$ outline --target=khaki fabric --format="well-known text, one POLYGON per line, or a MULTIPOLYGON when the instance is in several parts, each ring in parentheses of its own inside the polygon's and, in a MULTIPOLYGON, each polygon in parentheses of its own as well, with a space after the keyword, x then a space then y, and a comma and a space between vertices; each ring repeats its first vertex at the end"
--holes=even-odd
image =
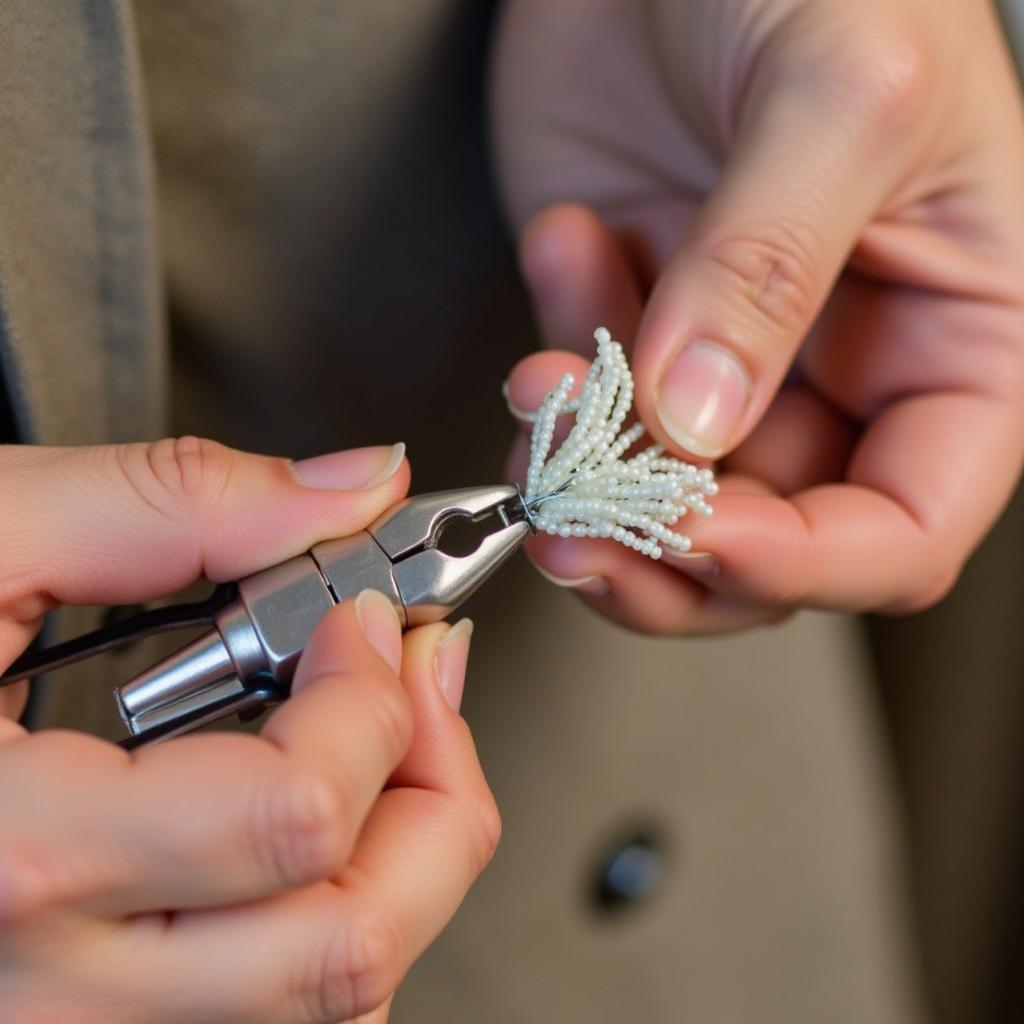
POLYGON ((1024 635, 1020 627, 1024 597, 1024 493, 1020 491, 1002 522, 970 563, 954 593, 933 610, 908 620, 878 620, 871 624, 880 673, 888 703, 906 804, 922 948, 940 1022, 1013 1021, 1024 1019, 1024 731, 1024 635))
POLYGON ((165 366, 153 229, 153 204, 148 146, 143 131, 136 44, 130 14, 117 2, 34 3, 29 0, 0 3, 0 366, 24 439, 49 444, 84 444, 151 436, 160 431, 164 420, 165 366))
MULTIPOLYGON (((35 125, 30 167, 0 138, 1 202, 27 210, 83 256, 73 265, 13 258, 33 240, 0 222, 2 313, 6 378, 31 439, 69 442, 185 430, 296 457, 346 445, 407 440, 418 490, 497 479, 511 432, 497 389, 510 364, 532 345, 529 317, 495 201, 484 149, 483 71, 491 5, 475 0, 301 0, 295 3, 137 0, 136 4, 1 1, 0 48, 0 125, 35 125), (65 162, 46 163, 55 147, 70 146, 76 167, 87 166, 99 138, 137 172, 118 196, 134 214, 117 221, 133 277, 114 292, 75 286, 113 222, 85 218, 97 196, 60 188, 65 162), (124 92, 92 125, 38 111, 21 96, 62 88, 50 81, 63 60, 101 68, 124 92), (134 307, 139 313, 129 354, 79 327, 134 307), (170 415, 161 418, 162 345, 157 279, 164 290, 172 351, 170 415), (36 38, 46 60, 19 57, 19 90, 9 90, 8 50, 36 38), (89 382, 128 373, 139 392, 116 410, 117 392, 89 382), (90 362, 80 381, 65 369, 90 362)), ((452 925, 413 971, 395 1003, 397 1022, 735 1022, 910 1024, 927 1019, 906 910, 904 815, 868 648, 858 622, 838 616, 800 615, 783 627, 712 641, 655 641, 626 634, 602 622, 518 563, 480 595, 470 610, 478 624, 465 709, 506 821, 502 849, 452 925), (649 901, 614 917, 597 911, 590 897, 596 866, 610 839, 637 827, 661 835, 667 852, 665 880, 649 901)), ((76 683, 53 688, 42 720, 112 730, 103 689, 152 655, 142 648, 83 669, 76 683)), ((919 657, 929 634, 883 665, 896 691, 909 695, 946 672, 945 700, 959 693, 949 666, 919 657)), ((992 863, 1006 848, 994 834, 972 868, 999 892, 1006 877, 992 863)), ((915 807, 933 799, 934 751, 916 759, 915 807)), ((991 923, 978 916, 958 938, 973 943, 991 923)), ((964 772, 965 797, 992 778, 964 772)), ((934 860, 918 845, 918 879, 934 860)))

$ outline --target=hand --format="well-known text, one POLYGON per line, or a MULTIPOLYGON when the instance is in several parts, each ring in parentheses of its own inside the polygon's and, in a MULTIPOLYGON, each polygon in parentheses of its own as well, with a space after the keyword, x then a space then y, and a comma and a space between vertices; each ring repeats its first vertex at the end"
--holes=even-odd
MULTIPOLYGON (((402 636, 397 615, 383 595, 365 592, 326 615, 298 665, 292 698, 270 716, 259 736, 207 733, 177 739, 132 753, 85 735, 53 731, 28 735, 9 718, 0 724, 0 1005, 11 1024, 129 1024, 334 1022, 364 1014, 375 1024, 386 1019, 389 999, 407 967, 444 925, 494 849, 498 821, 465 724, 457 713, 469 643, 469 625, 422 627, 402 636)), ((174 591, 203 573, 216 581, 240 576, 367 525, 406 492, 409 474, 400 449, 369 448, 292 464, 189 439, 158 444, 88 449, 0 449, 4 502, 0 512, 0 667, 13 660, 53 604, 139 601, 174 591)))
MULTIPOLYGON (((944 594, 1011 494, 1024 454, 1024 137, 1018 88, 990 4, 971 0, 774 0, 509 1, 500 34, 495 74, 496 138, 501 174, 513 219, 524 228, 520 254, 544 339, 552 347, 589 352, 592 328, 603 323, 633 348, 638 412, 656 438, 686 457, 721 458, 722 488, 712 520, 681 524, 703 554, 652 564, 607 542, 543 538, 531 554, 550 574, 583 584, 589 602, 630 627, 659 632, 716 632, 776 619, 795 605, 902 612, 925 607, 944 594)), ((528 408, 579 358, 551 354, 528 359, 509 379, 512 401, 528 408)))

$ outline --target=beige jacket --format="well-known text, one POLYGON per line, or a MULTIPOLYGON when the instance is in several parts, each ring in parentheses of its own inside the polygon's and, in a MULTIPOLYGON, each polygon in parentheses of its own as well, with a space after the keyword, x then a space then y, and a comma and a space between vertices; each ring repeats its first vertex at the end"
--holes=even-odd
MULTIPOLYGON (((497 479, 510 430, 497 387, 533 334, 486 172, 480 91, 491 5, 480 0, 305 0, 290 4, 251 0, 0 0, 0 362, 10 401, 6 414, 24 441, 74 445, 187 431, 297 457, 334 447, 406 439, 418 490, 497 479)), ((414 970, 395 1004, 397 1022, 801 1024, 906 1024, 924 1020, 930 992, 947 1022, 981 1022, 1003 992, 1016 935, 992 931, 992 902, 1010 898, 1013 828, 1023 804, 1012 761, 1020 747, 1023 649, 1011 625, 982 676, 962 677, 983 622, 971 603, 975 588, 989 586, 1015 623, 1024 561, 1019 516, 1008 520, 951 601, 912 622, 876 624, 875 664, 861 624, 838 616, 801 615, 784 627, 715 641, 656 642, 618 632, 518 565, 476 601, 477 639, 465 708, 506 821, 501 852, 449 930, 414 970), (607 858, 640 835, 654 842, 651 895, 610 908, 599 899, 607 858), (898 684, 896 701, 882 702, 878 684, 898 684)), ((36 719, 109 730, 108 686, 152 654, 144 649, 89 667, 80 679, 45 692, 36 719)))

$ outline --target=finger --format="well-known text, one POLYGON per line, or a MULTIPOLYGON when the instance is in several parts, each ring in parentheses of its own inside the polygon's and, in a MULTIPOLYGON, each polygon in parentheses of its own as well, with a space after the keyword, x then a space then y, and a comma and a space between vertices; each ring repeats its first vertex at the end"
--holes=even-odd
POLYGON ((260 735, 280 747, 291 763, 331 783, 342 816, 353 826, 361 823, 384 783, 409 748, 414 727, 413 712, 398 675, 402 657, 401 623, 391 601, 375 590, 364 590, 354 602, 347 602, 329 613, 325 627, 317 631, 296 672, 292 698, 273 713, 260 735))
POLYGON ((467 728, 449 702, 458 702, 469 632, 464 625, 450 631, 442 624, 410 632, 405 641, 403 681, 415 711, 415 739, 404 761, 368 820, 352 858, 339 875, 337 884, 312 887, 276 900, 224 912, 179 915, 169 931, 170 946, 184 957, 192 987, 175 997, 184 1018, 223 1019, 281 1023, 345 1020, 376 1009, 390 996, 412 961, 446 922, 489 857, 497 840, 497 820, 467 728), (247 952, 224 969, 222 951, 243 946, 247 952))
POLYGON ((530 291, 543 342, 547 347, 582 352, 591 351, 593 330, 598 326, 604 325, 617 337, 633 339, 642 311, 642 296, 634 273, 629 264, 624 247, 595 213, 584 207, 570 204, 559 204, 542 211, 525 229, 520 242, 520 264, 530 291))
POLYGON ((132 757, 107 744, 74 733, 41 733, 4 749, 5 775, 16 790, 8 792, 0 818, 0 877, 4 878, 0 913, 16 919, 50 904, 73 905, 90 913, 117 916, 165 909, 228 904, 257 898, 329 877, 347 858, 369 810, 409 746, 413 713, 395 670, 402 653, 399 618, 382 595, 366 592, 329 613, 314 633, 298 669, 293 697, 269 718, 261 737, 210 735, 188 737, 140 750, 132 757))
POLYGON ((0 450, 0 468, 4 497, 0 514, 0 613, 16 624, 3 635, 0 659, 14 658, 53 601, 77 604, 132 603, 172 593, 203 575, 215 580, 233 579, 300 553, 319 540, 354 532, 371 522, 404 494, 409 481, 402 446, 359 449, 292 464, 286 460, 239 452, 209 441, 186 438, 144 444, 70 449, 15 447, 0 450))
POLYGON ((761 480, 778 494, 789 495, 819 484, 844 480, 848 462, 859 433, 854 423, 809 388, 793 384, 782 389, 747 439, 720 464, 727 473, 741 473, 761 480))
MULTIPOLYGON (((580 356, 562 351, 534 353, 521 360, 513 369, 505 383, 504 390, 509 411, 515 416, 523 432, 528 436, 533 428, 534 416, 549 391, 556 386, 565 373, 571 373, 576 379, 576 386, 568 395, 571 399, 578 395, 590 366, 589 362, 580 356)), ((559 425, 564 428, 571 426, 571 418, 565 418, 559 425)))
POLYGON ((839 40, 825 61, 787 51, 781 60, 765 57, 744 92, 750 98, 740 115, 737 136, 720 179, 658 283, 643 319, 635 352, 638 410, 660 439, 701 457, 717 458, 740 442, 764 413, 863 228, 895 188, 908 151, 918 83, 912 54, 884 44, 872 58, 839 40))
MULTIPOLYGON (((785 616, 781 609, 722 596, 706 588, 699 578, 690 579, 668 565, 652 561, 609 541, 541 536, 529 542, 529 557, 546 579, 577 594, 596 611, 626 628, 642 633, 667 636, 692 635, 711 635, 778 622, 785 616)), ((705 569, 708 559, 706 555, 683 556, 681 563, 705 569)))
POLYGON ((963 563, 1011 492, 1015 475, 1008 468, 1021 466, 1021 412, 1016 401, 1000 402, 971 393, 919 395, 894 404, 874 421, 852 458, 847 483, 813 487, 787 500, 769 495, 721 493, 716 499, 716 515, 693 526, 694 547, 713 553, 721 570, 708 585, 726 596, 773 604, 809 604, 832 609, 906 611, 928 606, 941 597, 953 583, 963 563))

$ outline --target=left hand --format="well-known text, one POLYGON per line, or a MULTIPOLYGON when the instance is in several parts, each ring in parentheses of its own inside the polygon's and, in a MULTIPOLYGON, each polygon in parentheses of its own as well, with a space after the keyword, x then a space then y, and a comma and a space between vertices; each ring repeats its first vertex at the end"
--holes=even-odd
MULTIPOLYGON (((384 596, 370 591, 324 615, 298 663, 291 698, 267 717, 259 736, 203 732, 128 752, 96 738, 59 730, 30 733, 0 712, 0 1017, 4 1023, 119 1024, 317 1024, 353 1018, 383 1024, 392 994, 411 963, 441 930, 493 852, 500 825, 465 722, 458 714, 469 647, 469 627, 432 624, 402 634, 398 617, 384 596)), ((300 554, 318 541, 362 530, 407 493, 410 472, 399 445, 337 452, 296 463, 230 449, 207 440, 181 438, 142 444, 74 448, 0 447, 0 673, 21 653, 55 604, 129 604, 169 595, 200 578, 232 580, 300 554)), ((21 710, 18 695, 5 690, 9 717, 21 710)))
MULTIPOLYGON (((653 435, 683 457, 721 458, 721 487, 712 520, 680 524, 703 555, 649 562, 609 541, 539 538, 530 553, 549 573, 574 583, 600 611, 634 628, 655 632, 718 632, 777 619, 795 606, 900 612, 923 608, 943 596, 1012 493, 1024 453, 1024 127, 1018 88, 991 4, 970 0, 636 0, 507 0, 497 53, 495 107, 499 165, 513 220, 522 227, 521 259, 546 344, 589 354, 593 328, 602 323, 633 348, 637 409, 653 435)), ((531 408, 564 370, 584 367, 579 356, 548 354, 528 358, 509 379, 513 404, 531 408)))

